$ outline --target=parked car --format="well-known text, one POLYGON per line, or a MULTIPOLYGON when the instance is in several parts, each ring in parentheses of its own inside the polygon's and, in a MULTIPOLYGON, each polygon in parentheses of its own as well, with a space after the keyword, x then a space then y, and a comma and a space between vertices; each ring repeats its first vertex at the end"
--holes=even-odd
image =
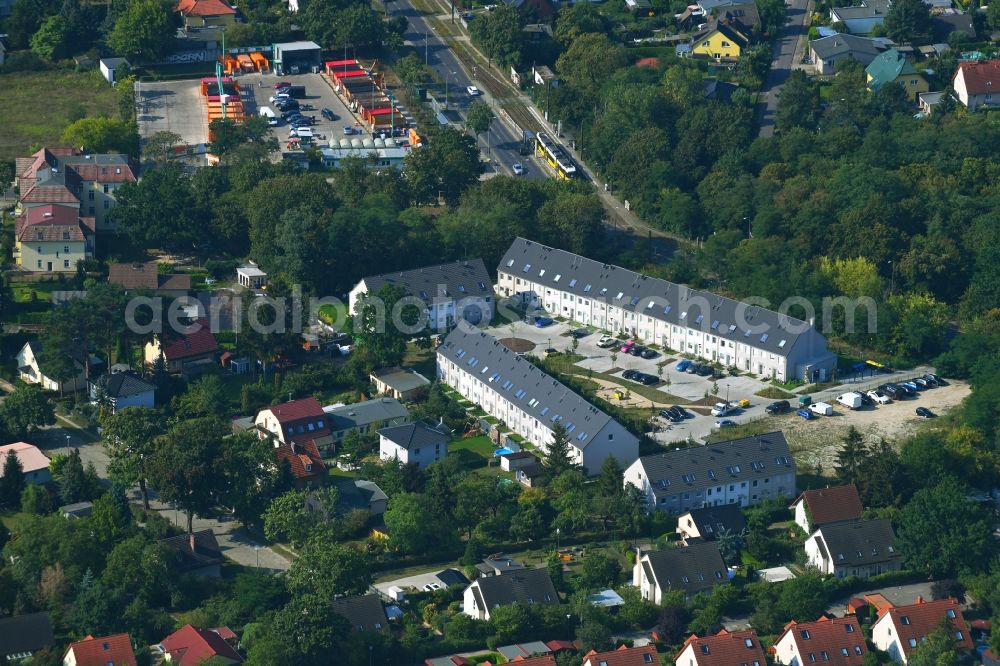
POLYGON ((929 381, 922 377, 919 377, 912 380, 920 389, 925 390, 932 387, 929 381))
POLYGON ((852 410, 859 409, 862 405, 861 394, 857 392, 849 392, 839 395, 835 400, 840 404, 852 410))
POLYGON ((286 93, 277 93, 269 98, 269 103, 276 103, 282 101, 291 100, 290 96, 286 93))
POLYGON ((698 374, 701 367, 701 363, 692 362, 685 370, 686 373, 691 374, 698 374))
POLYGON ((554 320, 552 318, 541 316, 543 317, 535 317, 534 322, 534 326, 538 328, 542 328, 547 327, 553 324, 554 320))
POLYGON ((274 83, 273 89, 277 91, 285 89, 290 88, 292 84, 286 81, 281 82, 274 83))
POLYGON ((898 386, 902 389, 909 395, 915 395, 918 393, 919 389, 915 383, 908 381, 906 381, 899 384, 898 386))
POLYGON ((926 418, 931 418, 935 416, 935 414, 925 407, 918 407, 915 411, 916 415, 926 418))
POLYGON ((787 413, 791 408, 790 403, 786 400, 781 400, 771 403, 765 407, 765 412, 771 415, 787 413))
POLYGON ((662 409, 659 413, 662 417, 670 421, 675 423, 680 421, 684 418, 679 415, 672 409, 662 409))
POLYGON ((711 378, 714 380, 725 378, 725 373, 718 369, 714 367, 709 366, 711 369, 711 378))
POLYGON ((875 403, 871 397, 864 393, 860 393, 862 405, 867 406, 874 406, 875 403))
POLYGON ((634 345, 630 347, 627 353, 633 356, 639 357, 646 349, 643 345, 634 345))
POLYGON ((812 413, 825 416, 833 416, 833 406, 824 402, 816 402, 810 404, 808 408, 812 413))
POLYGON ((597 344, 598 347, 603 348, 609 348, 615 346, 616 342, 616 339, 610 336, 606 335, 602 335, 597 344))
POLYGON ((800 409, 796 411, 796 415, 808 421, 814 418, 812 412, 807 409, 800 409))
POLYGON ((577 339, 582 338, 587 336, 591 333, 588 329, 584 328, 579 328, 569 332, 569 337, 577 339))
POLYGON ((938 385, 941 386, 947 385, 947 382, 942 378, 934 373, 925 373, 924 378, 931 380, 938 385))
POLYGON ((345 125, 343 128, 343 134, 346 136, 351 135, 355 132, 353 132, 353 127, 350 125, 345 125))
POLYGON ((673 405, 669 408, 674 411, 684 419, 693 418, 694 414, 688 411, 680 405, 673 405))
POLYGON ((559 350, 550 347, 544 350, 544 358, 548 358, 552 356, 558 355, 561 353, 559 350))
POLYGON ((337 120, 338 116, 331 109, 327 108, 323 108, 321 111, 321 115, 328 120, 333 121, 337 120))
POLYGON ((715 422, 715 428, 723 428, 734 427, 738 424, 734 421, 729 419, 720 419, 715 422))
POLYGON ((679 372, 683 372, 692 365, 691 361, 687 359, 683 359, 676 364, 675 369, 679 372))
POLYGON ((872 390, 867 393, 867 396, 876 403, 881 404, 888 404, 893 401, 890 397, 878 390, 872 390))
POLYGON ((467 93, 471 96, 475 97, 481 95, 481 91, 474 85, 469 85, 471 86, 467 86, 467 93))
POLYGON ((659 381, 657 377, 653 375, 646 373, 638 373, 638 376, 634 379, 638 382, 644 385, 651 385, 655 384, 659 381))
POLYGON ((629 380, 634 379, 638 372, 638 371, 632 369, 628 369, 622 373, 622 377, 629 380))
POLYGON ((696 369, 695 374, 702 376, 708 376, 713 374, 713 369, 710 365, 704 364, 700 364, 696 369))
POLYGON ((651 359, 656 358, 659 354, 654 350, 647 348, 641 352, 640 356, 645 359, 651 359))
POLYGON ((524 168, 521 163, 514 163, 512 166, 512 170, 514 175, 524 175, 524 168))
POLYGON ((619 353, 629 353, 630 349, 635 346, 635 342, 632 340, 627 340, 619 349, 619 353))

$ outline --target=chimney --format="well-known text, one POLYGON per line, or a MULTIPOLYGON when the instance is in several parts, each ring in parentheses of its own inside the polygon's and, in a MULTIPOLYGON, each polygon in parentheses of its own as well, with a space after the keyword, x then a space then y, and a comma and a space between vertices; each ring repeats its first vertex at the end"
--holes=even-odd
POLYGON ((919 605, 920 604, 924 604, 925 602, 923 597, 919 595, 918 596, 915 603, 919 605))

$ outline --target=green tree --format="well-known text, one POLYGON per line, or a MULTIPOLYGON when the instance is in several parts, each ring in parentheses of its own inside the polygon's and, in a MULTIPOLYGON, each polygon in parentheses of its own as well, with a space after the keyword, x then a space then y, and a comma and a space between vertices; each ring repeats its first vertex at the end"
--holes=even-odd
POLYGON ((92 471, 92 464, 85 468, 82 462, 79 449, 72 449, 61 472, 61 477, 58 482, 60 498, 64 504, 68 504, 93 500, 100 492, 100 488, 96 473, 92 471))
POLYGON ((139 138, 136 123, 100 116, 79 119, 68 126, 63 132, 61 138, 62 143, 96 153, 122 153, 135 157, 139 155, 139 138))
POLYGON ((455 528, 446 517, 432 514, 428 509, 428 501, 424 495, 413 493, 404 493, 393 497, 384 516, 385 523, 390 532, 390 544, 408 554, 422 554, 451 552, 459 544, 455 528))
POLYGON ((455 205, 464 191, 477 182, 485 167, 479 159, 479 152, 474 139, 455 129, 448 127, 433 133, 428 145, 417 151, 412 151, 405 157, 403 173, 414 203, 421 204, 435 202, 440 195, 450 205, 455 205))
POLYGON ((210 418, 200 418, 194 420, 178 422, 157 440, 156 447, 147 467, 150 482, 157 490, 162 501, 175 504, 187 514, 187 533, 193 534, 193 519, 195 514, 205 515, 212 509, 224 475, 224 470, 220 469, 223 449, 222 439, 229 433, 229 429, 224 422, 210 418))
POLYGON ((776 114, 776 126, 783 132, 787 132, 793 128, 800 127, 810 130, 814 129, 818 120, 821 107, 819 89, 818 84, 810 79, 803 70, 793 70, 786 82, 782 87, 776 114))
POLYGON ((988 8, 986 14, 986 21, 989 27, 995 30, 1000 28, 1000 5, 995 6, 991 4, 988 8))
POLYGON ((623 49, 614 43, 604 34, 589 33, 579 36, 557 60, 556 66, 563 80, 587 100, 596 100, 602 87, 612 74, 625 66, 626 58, 623 49))
POLYGON ((16 438, 24 438, 42 426, 51 425, 55 423, 54 409, 49 399, 43 390, 37 385, 24 385, 18 387, 4 398, 0 406, 0 420, 8 432, 16 438))
POLYGON ((583 559, 583 564, 578 577, 578 589, 585 590, 597 590, 614 587, 618 580, 620 573, 619 563, 603 552, 590 550, 583 559))
POLYGON ((897 531, 899 546, 908 566, 937 577, 957 573, 971 573, 983 570, 992 559, 996 550, 994 543, 990 518, 978 505, 966 499, 964 490, 954 480, 946 479, 936 486, 918 491, 904 507, 899 518, 897 531))
POLYGON ((31 49, 41 57, 51 61, 61 59, 69 55, 70 44, 70 30, 64 18, 58 14, 46 18, 38 30, 30 39, 31 49))
POLYGON ((595 5, 588 3, 580 3, 566 6, 559 13, 554 36, 557 41, 565 47, 570 46, 574 40, 587 33, 608 33, 610 26, 608 20, 595 5))
POLYGON ((270 541, 288 541, 293 547, 298 548, 305 542, 316 522, 316 515, 307 509, 306 504, 308 492, 303 490, 292 490, 273 499, 263 514, 264 534, 270 541))
POLYGON ((520 64, 523 34, 517 9, 510 5, 501 4, 492 11, 479 16, 470 26, 470 33, 473 40, 487 55, 490 65, 494 60, 503 67, 515 67, 520 64))
POLYGON ((899 0, 892 3, 885 18, 884 25, 887 34, 894 42, 902 44, 925 39, 930 35, 931 21, 929 7, 920 0, 899 0))
POLYGON ((175 413, 181 419, 187 419, 203 417, 212 417, 224 419, 232 416, 228 396, 220 378, 216 375, 209 374, 203 376, 189 384, 186 391, 175 399, 175 413))
POLYGON ((861 470, 869 455, 868 449, 860 432, 852 426, 845 435, 843 439, 843 445, 838 451, 836 457, 836 469, 837 478, 844 483, 857 485, 860 479, 861 470))
MULTIPOLYGON (((393 312, 407 295, 399 285, 385 284, 377 292, 359 299, 353 314, 352 325, 356 347, 355 352, 361 360, 356 361, 368 372, 375 369, 399 365, 405 354, 407 340, 414 335, 414 331, 407 332, 394 323, 393 312)), ((400 318, 406 326, 418 326, 422 323, 426 329, 426 316, 416 305, 406 305, 399 310, 400 318)))
POLYGON ((477 137, 481 134, 488 131, 490 124, 495 117, 490 107, 485 103, 477 100, 470 105, 467 110, 465 123, 467 128, 471 130, 477 137))
POLYGON ((552 437, 546 448, 542 463, 545 467, 549 478, 553 479, 559 476, 564 472, 578 467, 573 461, 569 435, 561 422, 557 420, 552 429, 552 437))
POLYGON ((908 656, 907 661, 908 666, 958 666, 961 662, 960 654, 955 645, 955 627, 948 618, 944 618, 939 626, 925 637, 921 641, 914 651, 908 656))
POLYGON ((11 452, 4 457, 3 466, 3 475, 0 479, 0 503, 4 506, 15 510, 19 507, 26 484, 21 461, 15 453, 11 452))
POLYGON ((146 487, 147 465, 155 450, 155 439, 162 431, 162 426, 155 412, 141 407, 126 407, 107 417, 102 423, 102 436, 109 458, 108 474, 111 479, 126 489, 138 484, 143 502, 144 509, 149 509, 148 493, 146 487))
POLYGON ((205 226, 206 213, 197 206, 193 198, 189 180, 178 166, 168 164, 166 168, 147 171, 138 183, 123 183, 116 191, 117 204, 109 214, 109 219, 119 232, 127 236, 136 245, 143 248, 155 247, 176 251, 189 251, 199 237, 197 232, 205 226))
POLYGON ((160 0, 130 0, 124 10, 118 16, 111 31, 106 38, 109 47, 116 53, 124 57, 148 60, 155 60, 169 54, 174 49, 175 33, 175 24, 171 3, 160 0))
MULTIPOLYGON (((33 484, 29 484, 22 492, 20 496, 20 507, 22 511, 36 515, 46 515, 53 510, 51 496, 44 486, 33 484)), ((3 479, 0 479, 0 496, 9 492, 2 484, 3 479)), ((5 474, 4 478, 6 478, 6 469, 5 474)))
POLYGON ((147 160, 151 160, 160 166, 165 166, 173 155, 173 152, 176 147, 182 144, 183 139, 179 134, 166 130, 161 130, 151 135, 145 140, 142 151, 143 155, 147 160))
POLYGON ((332 599, 338 595, 360 594, 366 590, 371 579, 367 558, 355 548, 337 543, 331 530, 319 528, 313 531, 300 550, 298 556, 288 571, 286 579, 289 591, 296 596, 315 594, 327 599, 332 599))

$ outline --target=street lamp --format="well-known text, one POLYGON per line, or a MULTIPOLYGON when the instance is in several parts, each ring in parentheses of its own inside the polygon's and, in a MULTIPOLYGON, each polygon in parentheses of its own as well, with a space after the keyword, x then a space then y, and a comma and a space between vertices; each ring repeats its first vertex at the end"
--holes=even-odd
POLYGON ((259 571, 259 553, 261 549, 260 545, 255 545, 254 548, 256 559, 256 567, 259 571))
POLYGON ((428 35, 427 31, 424 32, 425 50, 425 66, 429 65, 428 64, 429 59, 428 54, 429 53, 428 48, 428 35))

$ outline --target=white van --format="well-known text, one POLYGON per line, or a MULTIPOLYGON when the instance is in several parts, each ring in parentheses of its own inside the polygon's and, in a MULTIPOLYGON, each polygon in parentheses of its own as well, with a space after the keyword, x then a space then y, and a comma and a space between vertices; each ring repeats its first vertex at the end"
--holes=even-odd
POLYGON ((267 119, 268 125, 272 126, 276 126, 279 124, 279 120, 276 114, 269 106, 263 106, 258 109, 258 113, 261 117, 265 117, 267 119))
POLYGON ((296 136, 300 138, 306 138, 310 139, 314 136, 311 128, 307 127, 298 127, 290 130, 289 136, 296 136))
POLYGON ((863 403, 862 394, 855 392, 847 392, 837 397, 837 402, 842 405, 852 410, 859 409, 863 403))
POLYGON ((827 403, 823 402, 817 402, 809 405, 809 410, 817 414, 825 416, 831 416, 833 413, 833 409, 831 405, 827 403))

